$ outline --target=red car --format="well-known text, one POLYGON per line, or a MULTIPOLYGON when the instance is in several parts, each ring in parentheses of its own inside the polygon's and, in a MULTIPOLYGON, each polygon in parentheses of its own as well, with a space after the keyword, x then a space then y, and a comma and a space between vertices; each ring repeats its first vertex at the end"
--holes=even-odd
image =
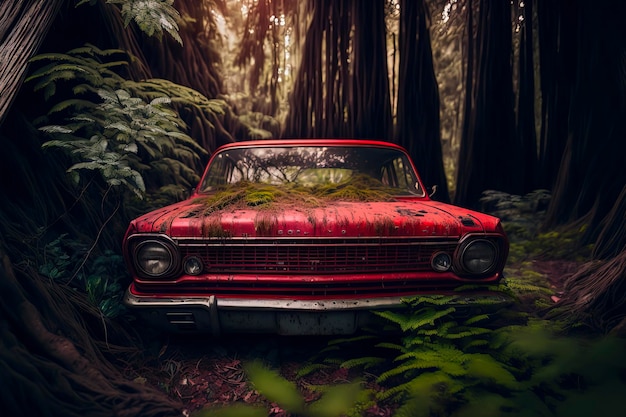
MULTIPOLYGON (((491 285, 499 282, 508 252, 508 241, 498 218, 430 199, 407 152, 400 146, 380 141, 324 139, 251 141, 228 144, 215 151, 197 188, 188 199, 145 214, 131 222, 123 241, 124 253, 133 278, 124 302, 148 321, 169 331, 209 332, 269 332, 283 334, 349 334, 372 321, 371 310, 402 308, 404 299, 419 294, 446 294, 465 284, 491 285)), ((465 298, 500 296, 478 289, 465 298)))

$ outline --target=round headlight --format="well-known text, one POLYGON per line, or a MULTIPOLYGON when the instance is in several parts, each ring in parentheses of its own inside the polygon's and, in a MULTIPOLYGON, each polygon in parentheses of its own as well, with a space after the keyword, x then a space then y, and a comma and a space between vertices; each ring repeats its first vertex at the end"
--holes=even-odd
POLYGON ((136 263, 140 271, 149 276, 160 276, 165 274, 172 268, 174 256, 171 249, 162 242, 153 240, 140 243, 137 247, 136 252, 136 263))
POLYGON ((201 273, 203 269, 203 265, 200 259, 194 256, 187 258, 184 262, 184 272, 190 275, 197 275, 201 273))
POLYGON ((464 249, 461 256, 462 265, 469 273, 476 274, 482 274, 487 272, 492 269, 496 262, 497 251, 495 245, 490 241, 481 239, 479 240, 475 240, 467 244, 464 249))
POLYGON ((452 260, 449 254, 442 252, 438 252, 432 257, 431 262, 431 266, 435 271, 442 272, 448 271, 452 265, 452 260))

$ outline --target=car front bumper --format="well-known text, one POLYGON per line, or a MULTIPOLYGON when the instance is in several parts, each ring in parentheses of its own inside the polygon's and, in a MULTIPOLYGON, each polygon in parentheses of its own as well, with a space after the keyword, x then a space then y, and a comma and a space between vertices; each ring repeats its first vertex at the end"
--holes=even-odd
MULTIPOLYGON (((296 300, 290 299, 254 299, 217 297, 213 295, 204 297, 161 297, 133 294, 130 289, 125 292, 124 303, 151 325, 171 333, 208 333, 218 336, 223 333, 271 333, 285 335, 330 335, 351 334, 362 328, 384 325, 385 321, 371 311, 395 309, 406 307, 407 296, 351 299, 296 300)), ((484 303, 474 303, 474 299, 489 300, 489 306, 502 306, 511 302, 510 298, 497 293, 475 296, 460 296, 457 305, 464 315, 481 313, 484 303)))

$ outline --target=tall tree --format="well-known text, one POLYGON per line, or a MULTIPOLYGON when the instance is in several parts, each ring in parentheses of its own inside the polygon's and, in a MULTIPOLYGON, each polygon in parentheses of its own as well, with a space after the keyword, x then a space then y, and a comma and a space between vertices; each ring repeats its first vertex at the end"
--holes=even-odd
POLYGON ((298 18, 305 7, 298 0, 262 0, 245 2, 246 12, 245 19, 242 25, 241 39, 234 62, 235 66, 247 70, 246 75, 248 86, 248 91, 253 97, 252 110, 275 116, 279 112, 291 74, 292 55, 298 51, 301 23, 298 18))
POLYGON ((580 1, 578 5, 578 27, 576 33, 577 64, 571 69, 573 78, 572 98, 568 110, 568 135, 546 221, 547 228, 574 222, 583 222, 589 225, 582 244, 591 243, 596 239, 604 218, 617 200, 626 181, 626 172, 623 168, 623 146, 626 130, 622 119, 626 106, 624 70, 624 55, 626 51, 622 41, 626 33, 618 21, 623 7, 607 1, 592 5, 580 1))
POLYGON ((351 28, 351 18, 349 12, 349 0, 336 1, 328 0, 317 1, 309 0, 307 13, 312 17, 305 36, 300 64, 289 99, 289 109, 282 135, 284 137, 348 137, 352 134, 348 121, 348 103, 350 90, 349 43, 351 28))
POLYGON ((282 137, 347 137, 388 139, 391 135, 390 95, 388 86, 384 18, 384 0, 365 2, 354 0, 333 1, 329 0, 316 1, 310 0, 308 4, 312 18, 306 34, 299 68, 289 100, 289 109, 282 137))
POLYGON ((387 46, 385 16, 385 0, 380 0, 364 2, 356 0, 352 2, 353 32, 352 47, 354 51, 352 62, 352 80, 353 86, 349 113, 354 138, 391 140, 392 136, 392 125, 387 56, 387 46))
POLYGON ((430 17, 424 0, 402 0, 400 4, 399 65, 399 86, 397 108, 397 117, 395 137, 396 142, 405 147, 411 155, 426 185, 436 185, 438 189, 435 198, 444 201, 449 201, 448 186, 443 164, 440 127, 440 105, 437 81, 434 70, 429 31, 430 27, 430 17))
POLYGON ((587 322, 608 331, 616 327, 622 332, 626 331, 626 279, 626 171, 624 167, 624 156, 626 133, 623 117, 626 112, 626 45, 623 41, 626 37, 626 30, 620 20, 626 11, 626 4, 607 1, 590 4, 581 0, 576 5, 578 23, 575 40, 577 55, 576 65, 572 68, 573 86, 569 114, 568 137, 546 221, 546 227, 566 226, 578 231, 583 224, 585 232, 581 237, 581 244, 595 243, 592 260, 581 268, 566 282, 565 295, 558 305, 570 318, 587 322))
POLYGON ((540 66, 541 114, 540 124, 541 126, 538 147, 539 168, 537 186, 542 188, 553 189, 568 135, 569 108, 570 104, 577 47, 576 43, 578 23, 578 1, 558 0, 554 1, 537 1, 538 39, 540 66))
MULTIPOLYGON (((477 42, 471 55, 473 60, 468 62, 468 74, 466 94, 470 97, 465 101, 470 105, 465 110, 465 122, 459 157, 455 202, 461 205, 476 206, 484 190, 492 189, 518 194, 522 188, 523 169, 518 136, 514 132, 514 125, 512 76, 511 9, 510 2, 497 0, 479 0, 479 18, 477 23, 476 38, 472 36, 472 26, 468 25, 468 43, 477 42)), ((471 0, 467 8, 467 13, 474 13, 471 0)))
POLYGON ((523 1, 523 7, 517 8, 521 20, 520 27, 518 86, 516 132, 519 136, 519 142, 523 151, 523 192, 527 193, 537 188, 538 165, 537 142, 537 136, 535 118, 535 72, 533 19, 534 15, 534 0, 523 1))

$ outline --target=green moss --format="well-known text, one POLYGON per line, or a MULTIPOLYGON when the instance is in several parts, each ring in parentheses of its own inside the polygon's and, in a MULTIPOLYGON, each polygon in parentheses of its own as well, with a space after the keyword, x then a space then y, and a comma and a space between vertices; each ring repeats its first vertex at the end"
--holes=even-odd
POLYGON ((227 209, 239 209, 250 207, 269 209, 280 207, 322 207, 330 201, 342 200, 347 201, 388 201, 394 198, 392 190, 385 187, 378 181, 365 175, 359 175, 337 184, 331 183, 309 187, 296 184, 276 185, 242 182, 219 190, 209 197, 201 197, 194 202, 204 204, 203 215, 227 209))
POLYGON ((245 201, 248 206, 258 206, 270 203, 275 200, 275 195, 270 191, 263 190, 261 191, 251 192, 245 196, 245 201))

